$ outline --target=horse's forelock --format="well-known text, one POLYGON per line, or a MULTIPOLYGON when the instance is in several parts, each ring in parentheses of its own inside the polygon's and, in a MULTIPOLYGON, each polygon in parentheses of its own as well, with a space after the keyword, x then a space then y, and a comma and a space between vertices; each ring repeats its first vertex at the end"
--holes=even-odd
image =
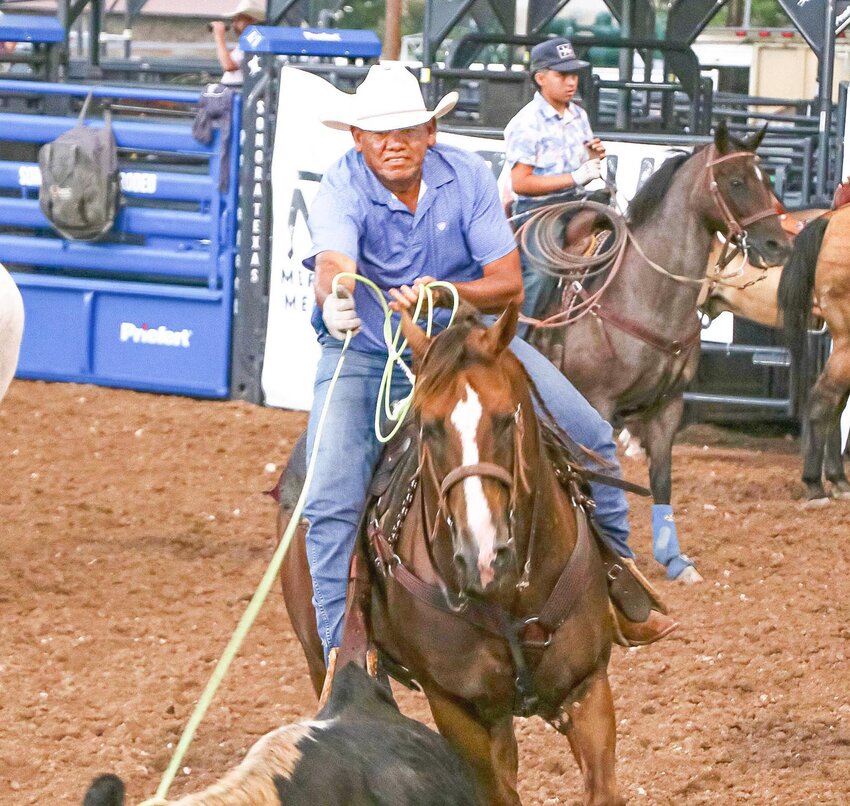
POLYGON ((423 402, 445 387, 446 379, 468 363, 470 357, 467 348, 467 339, 474 326, 483 327, 472 319, 466 319, 453 325, 433 339, 418 368, 414 398, 414 408, 420 408, 423 402))
POLYGON ((418 409, 432 396, 446 389, 448 380, 462 370, 476 364, 491 365, 496 358, 487 350, 483 338, 487 329, 476 316, 464 318, 434 338, 418 368, 413 406, 418 409))

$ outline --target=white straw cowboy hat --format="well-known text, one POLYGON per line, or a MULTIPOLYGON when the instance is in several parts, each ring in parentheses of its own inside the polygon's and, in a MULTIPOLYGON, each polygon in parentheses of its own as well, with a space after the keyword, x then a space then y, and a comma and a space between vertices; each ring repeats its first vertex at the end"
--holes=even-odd
POLYGON ((330 128, 344 130, 354 127, 373 132, 380 132, 414 127, 442 117, 453 109, 459 97, 457 92, 450 92, 437 105, 433 111, 426 110, 418 80, 400 62, 388 62, 372 66, 365 79, 359 86, 354 95, 340 94, 339 107, 335 114, 320 115, 321 122, 330 128))
POLYGON ((226 16, 227 19, 232 19, 240 15, 247 16, 260 23, 266 22, 266 3, 262 0, 240 0, 234 11, 226 16))

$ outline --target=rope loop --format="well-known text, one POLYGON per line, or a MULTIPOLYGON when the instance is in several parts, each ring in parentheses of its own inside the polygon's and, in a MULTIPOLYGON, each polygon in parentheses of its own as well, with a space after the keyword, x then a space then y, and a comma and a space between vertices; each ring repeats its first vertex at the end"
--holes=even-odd
POLYGON ((625 240, 627 231, 624 216, 608 205, 589 200, 578 200, 547 205, 535 210, 518 228, 516 236, 522 252, 530 266, 538 272, 570 282, 574 280, 584 281, 607 271, 614 262, 625 240), (607 220, 613 236, 610 246, 599 255, 577 255, 565 250, 565 217, 576 215, 586 209, 607 220))

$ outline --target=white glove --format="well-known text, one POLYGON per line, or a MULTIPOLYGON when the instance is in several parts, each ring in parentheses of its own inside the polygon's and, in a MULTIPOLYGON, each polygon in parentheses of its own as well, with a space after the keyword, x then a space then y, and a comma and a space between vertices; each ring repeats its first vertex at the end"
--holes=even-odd
POLYGON ((329 294, 324 302, 322 312, 322 318, 330 335, 339 340, 344 340, 347 332, 352 330, 355 336, 361 326, 361 321, 356 312, 353 295, 344 289, 338 289, 337 294, 329 294))
POLYGON ((583 164, 571 174, 573 180, 576 186, 583 186, 596 179, 601 178, 601 160, 597 158, 589 160, 583 164))

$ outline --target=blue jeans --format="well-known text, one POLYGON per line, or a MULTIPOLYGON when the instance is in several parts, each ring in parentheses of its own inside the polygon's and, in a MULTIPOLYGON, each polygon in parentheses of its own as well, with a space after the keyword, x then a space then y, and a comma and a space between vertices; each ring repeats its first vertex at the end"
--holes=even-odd
MULTIPOLYGON (((331 647, 338 646, 341 642, 349 564, 369 485, 382 448, 374 433, 374 411, 386 356, 348 349, 326 420, 312 480, 306 499, 304 515, 308 522, 307 553, 313 585, 318 630, 326 655, 331 647)), ((619 473, 611 428, 555 367, 531 346, 517 338, 511 343, 511 349, 524 365, 559 425, 577 441, 613 462, 619 473)), ((634 556, 628 546, 628 506, 623 491, 595 483, 592 488, 597 505, 595 519, 617 552, 626 557, 634 556)), ((312 456, 315 445, 315 431, 331 378, 341 354, 341 342, 328 338, 323 345, 314 387, 314 399, 308 425, 308 457, 312 456)), ((393 386, 401 399, 409 392, 409 385, 398 371, 393 386)))

